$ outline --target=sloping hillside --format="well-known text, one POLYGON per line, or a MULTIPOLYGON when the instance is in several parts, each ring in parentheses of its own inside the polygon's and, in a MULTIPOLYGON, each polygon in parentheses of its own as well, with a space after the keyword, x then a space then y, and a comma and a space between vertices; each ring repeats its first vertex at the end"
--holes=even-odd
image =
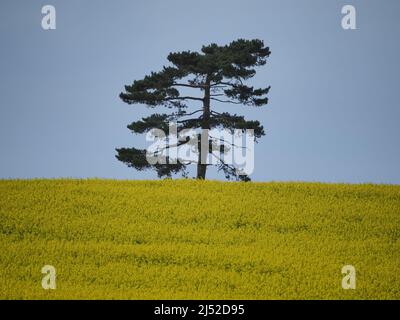
POLYGON ((56 180, 4 181, 0 182, 0 298, 54 298, 190 299, 304 299, 400 298, 400 186, 299 183, 236 183, 184 180, 170 181, 56 180), (41 270, 44 265, 54 265, 57 274, 55 290, 44 290, 41 284, 43 276, 41 270), (345 265, 353 265, 356 269, 356 290, 343 290, 341 269, 345 265))

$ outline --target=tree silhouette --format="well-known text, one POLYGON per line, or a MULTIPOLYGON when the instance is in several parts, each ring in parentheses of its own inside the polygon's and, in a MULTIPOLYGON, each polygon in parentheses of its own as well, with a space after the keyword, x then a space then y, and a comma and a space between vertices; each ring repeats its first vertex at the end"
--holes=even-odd
MULTIPOLYGON (((239 39, 224 46, 213 44, 202 47, 201 52, 186 51, 169 54, 167 58, 171 65, 163 67, 162 71, 154 72, 140 80, 135 80, 132 85, 125 86, 125 92, 120 93, 120 99, 129 104, 145 104, 150 108, 163 106, 171 110, 169 114, 162 114, 156 113, 128 125, 128 129, 137 134, 146 133, 155 128, 168 132, 170 122, 176 123, 176 131, 180 132, 185 129, 195 129, 200 131, 198 135, 199 141, 196 147, 198 152, 197 167, 197 179, 205 179, 208 164, 206 160, 208 156, 215 148, 215 142, 209 136, 209 130, 215 128, 231 130, 238 129, 242 130, 253 129, 255 141, 266 133, 259 121, 247 121, 243 116, 226 112, 217 112, 211 108, 215 103, 228 104, 238 104, 259 107, 268 103, 267 95, 270 87, 255 89, 251 86, 246 85, 245 81, 255 76, 256 72, 254 68, 265 64, 271 52, 260 39, 250 40, 239 39), (189 110, 189 103, 201 105, 194 110, 189 110), (193 95, 191 91, 200 92, 200 96, 193 95), (205 140, 209 145, 200 142, 205 140)), ((164 163, 149 163, 146 158, 146 150, 131 148, 118 148, 116 158, 129 166, 139 170, 152 169, 156 171, 159 177, 165 176, 170 177, 177 173, 187 174, 186 168, 191 162, 171 161, 170 156, 165 156, 164 163)), ((227 179, 249 180, 248 175, 238 174, 234 166, 224 162, 221 157, 218 165, 218 171, 223 171, 227 179)), ((177 146, 185 144, 188 140, 178 142, 177 146)), ((224 140, 220 151, 224 153, 224 142, 230 143, 224 140)))

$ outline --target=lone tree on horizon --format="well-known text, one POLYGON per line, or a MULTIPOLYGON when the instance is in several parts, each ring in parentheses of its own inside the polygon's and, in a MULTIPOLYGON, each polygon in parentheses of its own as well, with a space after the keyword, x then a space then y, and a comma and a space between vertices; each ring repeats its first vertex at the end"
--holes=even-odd
MULTIPOLYGON (((199 143, 197 147, 199 156, 197 162, 197 179, 205 179, 208 163, 204 160, 212 151, 213 147, 212 142, 207 135, 209 130, 215 128, 233 130, 254 130, 254 141, 265 135, 263 127, 259 121, 249 121, 240 115, 212 110, 212 104, 230 104, 260 107, 268 103, 267 95, 270 87, 255 89, 251 86, 246 85, 245 81, 253 77, 256 73, 254 67, 265 65, 270 53, 269 47, 264 47, 263 41, 258 39, 250 40, 239 39, 224 46, 213 44, 202 47, 201 52, 186 51, 169 54, 167 58, 172 65, 163 67, 162 71, 154 72, 140 80, 135 80, 132 85, 125 86, 125 92, 120 93, 120 99, 129 104, 144 104, 151 108, 162 106, 174 111, 168 114, 155 113, 138 121, 131 123, 128 127, 134 134, 146 133, 155 128, 160 129, 167 133, 170 122, 176 122, 178 134, 183 129, 196 129, 201 131, 199 137, 207 139, 206 152, 200 152, 203 144, 199 143), (188 110, 189 102, 200 105, 194 111, 188 110), (191 95, 194 90, 201 95, 191 95)), ((116 158, 129 166, 139 170, 152 169, 156 171, 159 177, 165 176, 169 177, 180 172, 187 174, 186 168, 188 163, 174 162, 167 158, 165 163, 150 164, 146 158, 146 150, 131 148, 118 148, 116 158)), ((219 159, 218 171, 223 171, 227 179, 235 178, 246 181, 250 180, 248 176, 238 174, 235 167, 219 159)), ((180 141, 179 145, 184 144, 188 141, 180 141)))

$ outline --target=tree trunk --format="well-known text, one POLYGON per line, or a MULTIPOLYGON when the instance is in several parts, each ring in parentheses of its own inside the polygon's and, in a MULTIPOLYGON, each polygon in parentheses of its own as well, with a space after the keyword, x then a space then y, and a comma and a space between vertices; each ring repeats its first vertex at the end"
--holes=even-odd
POLYGON ((209 141, 208 132, 210 128, 209 122, 210 114, 210 81, 207 77, 205 85, 205 92, 203 102, 203 112, 202 131, 199 136, 198 149, 199 152, 197 168, 197 179, 205 179, 206 175, 207 167, 207 160, 209 153, 209 141))
POLYGON ((207 166, 204 164, 198 164, 197 167, 197 179, 199 179, 204 180, 206 176, 206 172, 207 166))

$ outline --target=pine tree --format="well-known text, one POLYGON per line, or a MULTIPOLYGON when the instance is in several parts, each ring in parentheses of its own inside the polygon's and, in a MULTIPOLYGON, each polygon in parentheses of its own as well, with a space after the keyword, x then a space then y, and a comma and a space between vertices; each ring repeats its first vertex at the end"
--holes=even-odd
MULTIPOLYGON (((259 121, 247 121, 243 116, 226 112, 217 112, 211 108, 213 103, 234 104, 259 107, 268 104, 267 95, 271 87, 256 89, 244 83, 256 75, 254 67, 263 66, 270 54, 269 48, 264 46, 263 41, 257 39, 253 40, 240 39, 223 46, 212 44, 202 47, 201 52, 186 51, 169 54, 167 58, 170 63, 159 72, 154 72, 140 80, 135 80, 132 85, 125 86, 125 92, 120 93, 120 99, 129 104, 144 104, 151 108, 162 106, 174 111, 162 114, 156 113, 128 125, 128 129, 137 134, 145 133, 154 128, 160 129, 167 133, 170 121, 176 123, 178 132, 184 129, 195 129, 200 130, 199 136, 210 142, 208 152, 201 152, 202 144, 198 143, 197 179, 205 179, 208 163, 205 159, 212 150, 212 141, 207 138, 208 129, 219 128, 231 130, 238 129, 244 130, 253 128, 255 141, 266 133, 259 121), (200 104, 200 108, 193 111, 189 109, 190 104, 200 104), (200 96, 186 94, 187 90, 199 92, 200 96)), ((159 177, 168 176, 181 172, 185 175, 188 163, 175 163, 166 157, 166 163, 150 164, 146 158, 146 150, 131 148, 118 148, 116 158, 136 170, 154 169, 159 177)), ((249 180, 248 175, 239 175, 233 166, 221 160, 217 169, 224 172, 226 179, 249 180)))

